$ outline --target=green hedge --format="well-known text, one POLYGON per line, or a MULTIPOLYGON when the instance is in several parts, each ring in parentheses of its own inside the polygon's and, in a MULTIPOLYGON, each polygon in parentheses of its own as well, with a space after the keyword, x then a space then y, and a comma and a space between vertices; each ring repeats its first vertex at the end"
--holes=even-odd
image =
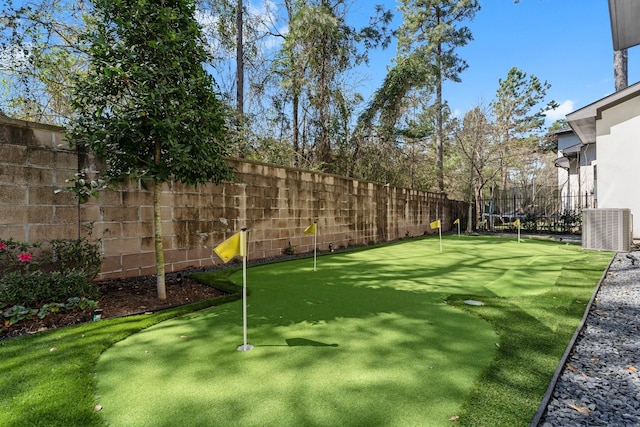
POLYGON ((74 271, 64 273, 58 271, 47 273, 40 271, 36 271, 32 273, 23 275, 19 273, 8 273, 0 278, 0 307, 13 305, 36 306, 48 302, 60 302, 72 297, 78 297, 93 298, 97 297, 98 291, 94 283, 83 273, 74 271))

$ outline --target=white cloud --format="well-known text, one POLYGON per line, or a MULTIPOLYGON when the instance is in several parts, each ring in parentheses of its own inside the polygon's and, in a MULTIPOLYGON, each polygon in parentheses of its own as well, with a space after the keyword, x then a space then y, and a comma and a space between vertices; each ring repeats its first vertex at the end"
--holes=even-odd
POLYGON ((567 114, 571 113, 571 112, 575 111, 574 104, 574 100, 566 100, 559 104, 559 106, 554 110, 549 110, 545 111, 545 116, 546 114, 547 121, 555 122, 556 120, 565 119, 567 114))
POLYGON ((10 68, 14 69, 18 69, 26 65, 28 57, 28 50, 27 50, 30 46, 23 48, 11 45, 5 46, 0 46, 0 63, 3 64, 0 69, 10 68))

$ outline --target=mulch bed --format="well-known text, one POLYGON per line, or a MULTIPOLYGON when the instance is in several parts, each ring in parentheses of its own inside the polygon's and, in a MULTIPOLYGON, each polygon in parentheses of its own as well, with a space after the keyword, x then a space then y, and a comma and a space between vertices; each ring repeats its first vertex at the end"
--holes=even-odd
MULTIPOLYGON (((97 282, 100 293, 98 300, 98 308, 103 310, 101 317, 106 318, 118 317, 160 310, 214 298, 225 295, 227 293, 185 277, 179 283, 175 279, 166 281, 167 299, 162 301, 157 298, 157 293, 155 277, 143 277, 139 278, 117 279, 97 282)), ((22 320, 12 325, 4 324, 0 332, 0 340, 87 322, 93 321, 93 312, 78 310, 67 312, 51 313, 43 319, 34 318, 22 320)))

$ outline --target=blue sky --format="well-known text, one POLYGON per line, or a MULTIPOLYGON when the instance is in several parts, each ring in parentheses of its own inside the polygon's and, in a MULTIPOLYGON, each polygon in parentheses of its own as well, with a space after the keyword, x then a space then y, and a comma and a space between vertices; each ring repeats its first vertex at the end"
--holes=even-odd
MULTIPOLYGON (((613 48, 607 0, 520 0, 517 4, 512 0, 480 0, 481 8, 474 20, 466 23, 475 38, 457 52, 468 64, 468 69, 461 74, 462 83, 446 82, 443 95, 456 115, 461 116, 478 104, 488 105, 494 98, 500 78, 505 78, 509 70, 514 66, 551 84, 546 101, 554 100, 562 106, 548 115, 548 124, 613 92, 613 48)), ((380 86, 396 52, 395 43, 386 50, 372 53, 370 67, 360 71, 364 76, 358 76, 357 89, 367 97, 380 86)), ((394 11, 394 27, 400 25, 402 18, 397 8, 399 2, 395 0, 352 0, 348 20, 358 27, 364 24, 373 13, 374 5, 381 3, 394 11)), ((282 7, 280 0, 245 0, 245 4, 254 9, 253 14, 275 18, 270 14, 282 7)), ((629 85, 640 81, 640 46, 629 48, 629 85)), ((281 42, 281 38, 275 38, 276 45, 281 42)))
MULTIPOLYGON (((488 104, 494 98, 500 78, 505 78, 510 68, 515 66, 525 72, 551 84, 547 99, 557 101, 562 106, 554 113, 549 114, 548 124, 572 111, 598 100, 614 91, 613 66, 613 48, 607 0, 521 0, 517 5, 511 0, 482 0, 482 8, 474 20, 466 25, 471 29, 474 40, 458 51, 460 56, 467 61, 469 68, 461 74, 462 83, 447 83, 442 94, 453 110, 460 116, 480 103, 488 104)), ((373 57, 369 72, 369 81, 363 83, 374 90, 380 85, 390 61, 396 54, 395 45, 373 57)), ((629 85, 640 80, 640 47, 629 48, 629 85)), ((395 22, 400 24, 401 14, 394 8, 395 22)), ((386 1, 387 7, 392 7, 392 1, 386 1)))

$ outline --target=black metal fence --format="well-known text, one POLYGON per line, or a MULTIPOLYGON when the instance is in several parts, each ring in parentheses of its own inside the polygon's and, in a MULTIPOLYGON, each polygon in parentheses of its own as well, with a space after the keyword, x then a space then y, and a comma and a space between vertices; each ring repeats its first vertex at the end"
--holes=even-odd
POLYGON ((595 207, 594 195, 586 194, 572 196, 560 195, 556 189, 552 194, 526 195, 513 193, 495 197, 490 197, 482 201, 482 221, 477 225, 479 229, 494 231, 517 231, 517 220, 519 220, 522 231, 532 233, 581 234, 582 218, 582 209, 595 207))

